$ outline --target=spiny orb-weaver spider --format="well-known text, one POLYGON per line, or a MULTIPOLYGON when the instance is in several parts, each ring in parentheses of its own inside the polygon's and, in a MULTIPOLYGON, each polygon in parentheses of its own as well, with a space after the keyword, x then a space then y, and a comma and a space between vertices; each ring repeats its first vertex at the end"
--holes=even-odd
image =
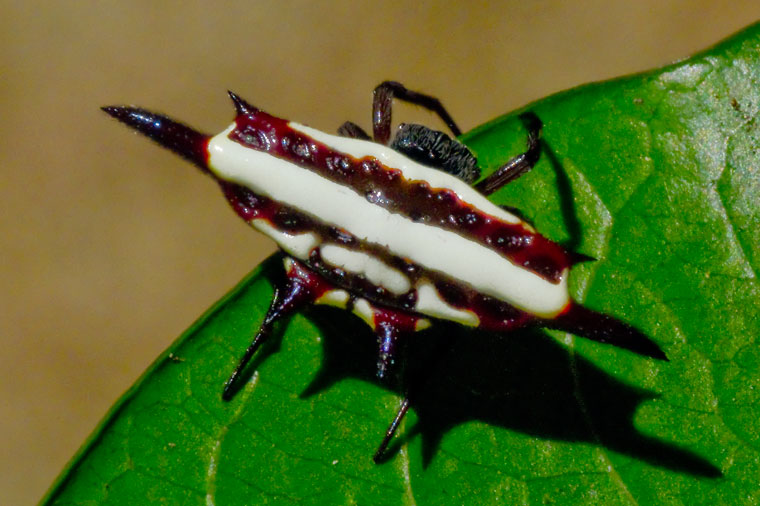
MULTIPOLYGON (((105 112, 194 163, 214 179, 237 214, 256 229, 273 239, 285 254, 285 277, 275 288, 273 300, 259 330, 224 387, 223 398, 231 399, 240 373, 272 331, 273 324, 307 304, 327 304, 347 309, 361 317, 375 332, 378 346, 377 377, 387 381, 399 371, 401 341, 416 331, 429 327, 431 320, 445 320, 490 331, 504 332, 530 325, 558 329, 655 358, 668 360, 658 346, 636 329, 612 317, 582 307, 571 299, 566 285, 571 265, 588 258, 568 251, 537 233, 533 227, 511 212, 488 201, 487 196, 531 169, 539 159, 541 122, 532 112, 520 116, 528 131, 528 149, 481 180, 477 160, 467 147, 444 133, 420 125, 402 124, 391 141, 392 100, 396 98, 427 108, 438 115, 456 137, 462 132, 438 99, 409 90, 398 82, 386 81, 374 89, 372 138, 353 122, 343 123, 338 137, 267 114, 230 92, 237 114, 233 123, 219 135, 208 136, 160 114, 129 106, 103 107, 105 112)), ((379 461, 410 405, 407 393, 373 458, 379 461)))

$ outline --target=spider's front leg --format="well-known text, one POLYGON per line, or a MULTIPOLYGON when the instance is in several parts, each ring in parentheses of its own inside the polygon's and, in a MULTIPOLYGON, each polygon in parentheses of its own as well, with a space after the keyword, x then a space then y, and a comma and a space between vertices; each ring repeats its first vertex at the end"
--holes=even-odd
POLYGON ((338 134, 345 137, 353 138, 363 140, 371 140, 371 137, 358 125, 350 121, 346 121, 342 126, 338 128, 338 134))
MULTIPOLYGON (((382 144, 387 145, 390 139, 390 135, 392 116, 392 102, 394 98, 418 105, 435 113, 449 128, 455 136, 460 136, 462 132, 438 98, 429 95, 409 90, 399 82, 393 81, 385 81, 376 87, 373 93, 373 131, 374 141, 382 144)), ((347 121, 338 130, 339 135, 346 137, 367 140, 373 139, 362 128, 353 122, 347 121)))
POLYGON ((238 378, 258 349, 271 336, 275 322, 289 316, 299 309, 315 301, 323 290, 321 286, 322 280, 309 272, 295 260, 288 258, 286 262, 287 270, 285 278, 276 285, 274 295, 265 317, 257 333, 233 372, 225 383, 222 395, 223 399, 229 401, 237 391, 238 378))
POLYGON ((385 81, 376 87, 373 93, 373 135, 376 142, 387 145, 390 139, 390 135, 392 115, 392 100, 396 98, 425 108, 435 113, 449 128, 456 138, 461 135, 461 131, 439 99, 429 95, 409 90, 400 83, 393 81, 385 81))

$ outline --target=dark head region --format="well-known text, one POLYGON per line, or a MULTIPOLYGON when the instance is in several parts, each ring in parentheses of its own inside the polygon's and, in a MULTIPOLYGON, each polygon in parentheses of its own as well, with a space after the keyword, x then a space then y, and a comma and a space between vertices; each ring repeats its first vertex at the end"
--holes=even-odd
POLYGON ((390 146, 391 148, 424 165, 444 171, 461 179, 470 185, 480 177, 480 170, 475 157, 466 146, 442 132, 431 129, 422 125, 412 124, 401 124, 390 146))
POLYGON ((143 109, 129 106, 108 106, 100 108, 116 119, 150 138, 162 146, 169 149, 192 162, 204 171, 208 172, 207 164, 208 160, 207 144, 210 136, 197 131, 166 116, 148 111, 143 109))

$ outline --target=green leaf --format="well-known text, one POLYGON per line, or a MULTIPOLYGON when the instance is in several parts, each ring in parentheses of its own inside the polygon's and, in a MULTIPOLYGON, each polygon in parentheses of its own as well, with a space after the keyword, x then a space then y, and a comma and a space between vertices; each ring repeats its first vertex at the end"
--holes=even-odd
MULTIPOLYGON (((670 363, 658 362, 572 336, 535 330, 499 336, 443 325, 416 335, 409 348, 412 373, 430 378, 392 445, 389 461, 375 466, 370 458, 401 399, 373 381, 373 336, 353 315, 320 307, 304 312, 282 327, 281 346, 266 347, 250 369, 257 373, 230 403, 221 401, 221 386, 264 316, 272 292, 270 279, 282 268, 278 257, 266 262, 190 328, 118 402, 49 492, 45 504, 547 504, 754 504, 760 502, 760 349, 754 343, 760 332, 758 274, 760 270, 760 133, 757 122, 760 105, 760 24, 700 55, 654 72, 567 91, 529 106, 545 122, 543 158, 533 171, 493 196, 493 200, 519 208, 547 236, 599 260, 574 267, 571 282, 574 297, 586 305, 633 323, 666 350, 670 363)), ((490 171, 524 148, 525 133, 513 112, 475 130, 462 138, 490 171)))

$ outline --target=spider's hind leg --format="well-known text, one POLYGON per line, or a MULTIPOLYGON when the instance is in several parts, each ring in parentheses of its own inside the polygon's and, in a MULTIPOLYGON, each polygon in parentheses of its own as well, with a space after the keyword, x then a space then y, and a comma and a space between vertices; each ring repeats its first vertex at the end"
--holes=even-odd
POLYGON ((474 186, 480 193, 487 196, 531 170, 535 165, 539 158, 541 149, 540 140, 540 135, 542 127, 542 122, 533 112, 526 112, 519 116, 528 131, 527 142, 527 150, 523 153, 513 158, 503 165, 493 173, 488 176, 474 186))

